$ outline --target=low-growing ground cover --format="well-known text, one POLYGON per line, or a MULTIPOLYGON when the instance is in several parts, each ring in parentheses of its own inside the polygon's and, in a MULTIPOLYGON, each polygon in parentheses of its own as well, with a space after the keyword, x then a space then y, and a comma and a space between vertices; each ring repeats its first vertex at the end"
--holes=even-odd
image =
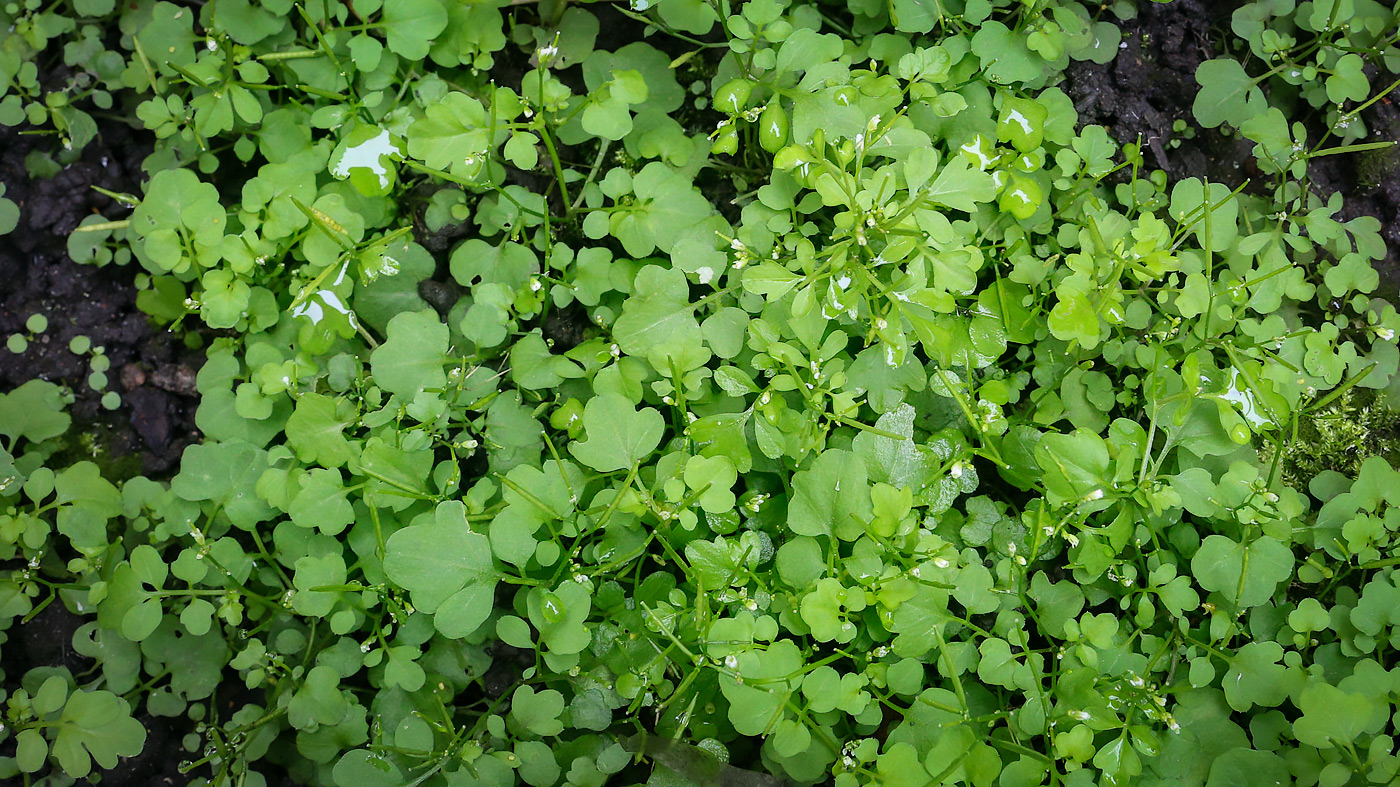
POLYGON ((0 119, 7 131, 4 266, 26 285, 7 298, 0 431, 0 662, 5 674, 0 777, 21 784, 552 785, 650 784, 1333 785, 1394 783, 1400 612, 1395 394, 1400 318, 1392 304, 1396 192, 1392 94, 1400 66, 1400 9, 1367 0, 1258 0, 1206 17, 1203 5, 970 0, 522 3, 429 0, 16 2, 0 7, 0 119))

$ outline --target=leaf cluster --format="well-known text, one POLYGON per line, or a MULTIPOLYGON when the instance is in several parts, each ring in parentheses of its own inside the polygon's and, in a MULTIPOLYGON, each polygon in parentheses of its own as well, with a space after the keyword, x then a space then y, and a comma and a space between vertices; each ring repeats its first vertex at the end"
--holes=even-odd
MULTIPOLYGON (((129 216, 92 216, 69 240, 75 258, 142 269, 140 306, 159 324, 204 327, 198 429, 173 478, 111 481, 90 461, 54 467, 69 422, 63 389, 37 380, 0 396, 0 558, 0 628, 23 624, 53 602, 85 617, 73 644, 94 666, 80 676, 44 667, 7 679, 2 776, 82 777, 142 748, 139 713, 188 719, 184 768, 210 784, 262 784, 271 764, 306 785, 550 785, 759 783, 936 785, 1390 784, 1400 771, 1393 733, 1400 477, 1382 456, 1316 474, 1299 442, 1358 400, 1389 414, 1400 360, 1400 314, 1376 293, 1383 245, 1375 219, 1341 220, 1341 197, 1318 195, 1272 131, 1292 108, 1231 60, 1251 85, 1209 72, 1199 105, 1278 155, 1271 193, 1147 171, 1140 148, 1083 125, 1056 80, 1071 58, 1107 62, 1119 46, 1113 6, 1072 2, 660 2, 616 9, 548 3, 208 1, 200 7, 97 1, 5 7, 0 115, 82 141, 61 96, 100 107, 100 89, 159 139, 129 216), (42 92, 34 64, 90 25, 119 61, 105 87, 42 92), (612 49, 605 24, 648 32, 612 49)), ((1382 45, 1314 22, 1334 15, 1370 31, 1379 5, 1269 2, 1270 18, 1305 18, 1328 69, 1331 47, 1382 45)))

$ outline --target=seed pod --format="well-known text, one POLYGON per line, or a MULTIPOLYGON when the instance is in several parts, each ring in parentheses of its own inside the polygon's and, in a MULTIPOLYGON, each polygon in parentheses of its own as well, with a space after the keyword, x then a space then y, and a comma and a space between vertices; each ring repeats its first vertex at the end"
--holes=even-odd
POLYGON ((714 100, 715 109, 730 115, 737 115, 743 112, 749 102, 755 82, 745 78, 736 78, 721 86, 715 95, 714 100))
POLYGON ((711 152, 715 154, 726 154, 731 155, 737 152, 738 142, 738 135, 736 126, 731 122, 724 125, 718 130, 712 142, 711 152))
POLYGON ((789 117, 775 97, 765 108, 759 119, 759 141, 764 150, 770 153, 775 153, 786 144, 789 131, 789 117))

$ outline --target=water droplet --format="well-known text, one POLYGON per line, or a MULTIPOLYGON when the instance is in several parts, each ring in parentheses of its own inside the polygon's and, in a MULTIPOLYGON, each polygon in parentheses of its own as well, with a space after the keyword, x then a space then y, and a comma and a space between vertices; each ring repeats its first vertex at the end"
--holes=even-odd
POLYGON ((398 152, 392 141, 389 130, 381 130, 379 134, 357 145, 348 146, 337 161, 331 162, 331 174, 340 179, 349 178, 352 169, 359 168, 367 169, 377 177, 381 188, 388 188, 390 181, 387 170, 383 162, 384 158, 392 159, 398 152))
POLYGON ((552 623, 557 623, 563 620, 566 616, 566 610, 563 601, 554 593, 546 590, 543 594, 541 604, 541 611, 546 621, 552 623))

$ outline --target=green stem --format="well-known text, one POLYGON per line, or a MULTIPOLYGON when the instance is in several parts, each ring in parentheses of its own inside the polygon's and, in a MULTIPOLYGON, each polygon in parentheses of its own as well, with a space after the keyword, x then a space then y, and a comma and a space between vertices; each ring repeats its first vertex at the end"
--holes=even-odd
POLYGON ((1383 142, 1361 143, 1335 147, 1313 152, 1308 155, 1309 159, 1338 154, 1361 152, 1373 150, 1384 149, 1395 146, 1398 142, 1392 141, 1381 141, 1383 142))

